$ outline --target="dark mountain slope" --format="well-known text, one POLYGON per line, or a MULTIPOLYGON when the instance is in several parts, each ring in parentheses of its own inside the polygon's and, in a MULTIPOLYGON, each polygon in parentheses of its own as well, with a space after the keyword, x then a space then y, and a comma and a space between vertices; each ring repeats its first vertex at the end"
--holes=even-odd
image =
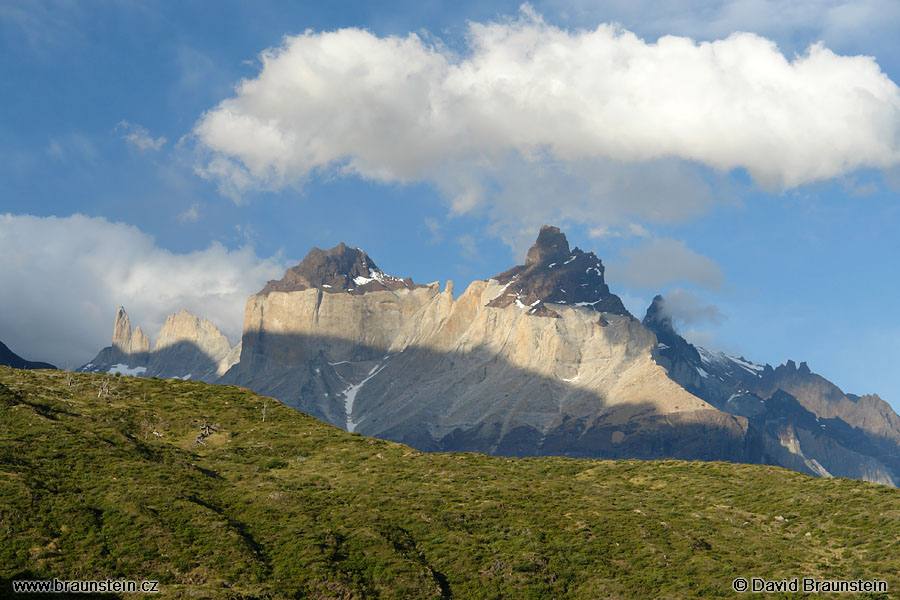
POLYGON ((57 367, 48 363, 43 362, 29 361, 22 358, 9 349, 4 343, 0 342, 0 365, 21 369, 56 369, 57 367))

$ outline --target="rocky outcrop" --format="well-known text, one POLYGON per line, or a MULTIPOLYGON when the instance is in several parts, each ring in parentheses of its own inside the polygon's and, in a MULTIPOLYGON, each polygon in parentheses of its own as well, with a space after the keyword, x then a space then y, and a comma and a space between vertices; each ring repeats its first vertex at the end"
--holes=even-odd
POLYGON ((281 280, 269 281, 258 295, 264 296, 272 292, 292 292, 310 289, 317 289, 325 293, 347 292, 357 295, 373 291, 393 291, 418 287, 409 278, 402 279, 386 275, 366 253, 357 248, 350 248, 341 242, 338 246, 326 251, 314 247, 297 267, 289 268, 281 280))
POLYGON ((120 353, 124 356, 148 353, 150 350, 150 338, 143 331, 139 325, 133 333, 130 320, 124 308, 121 305, 117 310, 114 325, 112 348, 120 353))
POLYGON ((20 369, 57 369, 54 365, 45 362, 29 361, 22 358, 7 347, 4 343, 0 342, 0 365, 20 369))
POLYGON ((169 315, 158 336, 156 344, 151 351, 151 339, 138 327, 132 332, 129 318, 124 308, 119 306, 115 318, 112 345, 104 349, 89 363, 78 369, 85 372, 106 372, 149 377, 193 379, 201 381, 212 382, 219 378, 239 359, 239 348, 232 348, 227 339, 210 321, 193 316, 185 310, 169 315))
POLYGON ((594 253, 586 253, 578 248, 571 250, 565 235, 557 227, 543 226, 535 243, 528 251, 525 264, 517 266, 494 277, 505 288, 489 304, 493 307, 500 308, 512 305, 527 309, 528 315, 554 317, 559 315, 547 306, 555 304, 583 307, 599 312, 621 315, 630 315, 618 297, 611 293, 604 280, 604 267, 594 253))

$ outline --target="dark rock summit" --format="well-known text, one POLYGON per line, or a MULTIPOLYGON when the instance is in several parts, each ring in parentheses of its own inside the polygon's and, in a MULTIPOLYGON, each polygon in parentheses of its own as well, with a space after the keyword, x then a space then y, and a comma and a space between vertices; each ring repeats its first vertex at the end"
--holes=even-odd
POLYGON ((395 290, 407 288, 423 287, 416 284, 409 278, 401 279, 385 274, 366 253, 358 248, 350 248, 342 242, 329 250, 324 250, 314 247, 300 264, 287 270, 282 280, 270 280, 261 291, 259 295, 266 295, 272 292, 291 292, 314 288, 328 293, 347 292, 354 294, 359 294, 369 291, 395 290))
POLYGON ((5 345, 4 343, 0 342, 0 365, 7 366, 19 369, 56 369, 57 367, 48 363, 31 361, 26 360, 16 354, 5 345))
POLYGON ((618 296, 611 293, 604 280, 604 266, 593 252, 586 253, 577 247, 571 250, 565 235, 557 227, 544 225, 535 243, 528 251, 525 264, 514 267, 491 278, 508 287, 487 305, 500 308, 514 304, 528 309, 528 313, 537 316, 558 317, 557 313, 546 304, 562 304, 589 308, 601 312, 630 316, 618 296))
POLYGON ((653 300, 644 317, 642 324, 657 335, 659 354, 673 362, 679 359, 685 360, 695 366, 701 366, 701 358, 696 348, 688 342, 675 331, 671 316, 665 308, 665 299, 660 295, 656 295, 653 300))

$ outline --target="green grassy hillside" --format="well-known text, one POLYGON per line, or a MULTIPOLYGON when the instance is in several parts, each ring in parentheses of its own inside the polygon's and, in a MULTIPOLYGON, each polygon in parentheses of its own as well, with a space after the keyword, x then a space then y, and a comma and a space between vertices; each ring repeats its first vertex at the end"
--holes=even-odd
POLYGON ((900 490, 857 481, 816 479, 778 468, 718 463, 611 461, 544 458, 517 460, 470 454, 423 454, 397 444, 348 434, 244 389, 171 381, 0 369, 0 575, 7 594, 10 580, 39 578, 160 580, 163 597, 224 598, 731 598, 734 577, 880 578, 900 591, 900 490), (197 440, 206 424, 210 435, 197 440))

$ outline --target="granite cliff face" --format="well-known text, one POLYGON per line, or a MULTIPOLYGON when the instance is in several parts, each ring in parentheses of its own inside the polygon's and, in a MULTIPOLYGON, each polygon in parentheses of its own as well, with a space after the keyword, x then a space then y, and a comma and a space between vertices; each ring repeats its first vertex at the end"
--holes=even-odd
POLYGON ((629 314, 603 280, 603 266, 594 255, 570 249, 566 237, 553 227, 544 227, 525 264, 489 279, 475 282, 457 299, 450 281, 442 293, 437 283, 422 285, 383 274, 365 254, 342 244, 327 251, 315 250, 300 264, 247 300, 241 358, 220 381, 247 386, 343 428, 406 443, 425 450, 466 450, 515 455, 630 456, 753 460, 758 452, 757 441, 747 436, 747 419, 722 412, 676 385, 654 360, 656 339, 629 314))
POLYGON ((776 368, 755 364, 741 357, 734 357, 693 346, 677 333, 665 308, 665 299, 657 295, 642 322, 658 339, 659 363, 666 368, 671 378, 687 390, 725 412, 746 417, 762 442, 766 461, 815 475, 849 477, 894 485, 900 484, 900 418, 887 403, 876 396, 857 396, 845 394, 835 385, 811 371, 807 364, 790 361, 776 368))
POLYGON ((210 321, 193 316, 185 310, 169 315, 157 337, 157 341, 151 351, 151 339, 138 327, 132 332, 130 320, 124 308, 118 307, 114 324, 112 345, 100 351, 92 361, 77 370, 84 372, 104 372, 151 377, 192 379, 211 383, 219 378, 237 361, 240 351, 239 345, 232 349, 227 339, 210 321))

